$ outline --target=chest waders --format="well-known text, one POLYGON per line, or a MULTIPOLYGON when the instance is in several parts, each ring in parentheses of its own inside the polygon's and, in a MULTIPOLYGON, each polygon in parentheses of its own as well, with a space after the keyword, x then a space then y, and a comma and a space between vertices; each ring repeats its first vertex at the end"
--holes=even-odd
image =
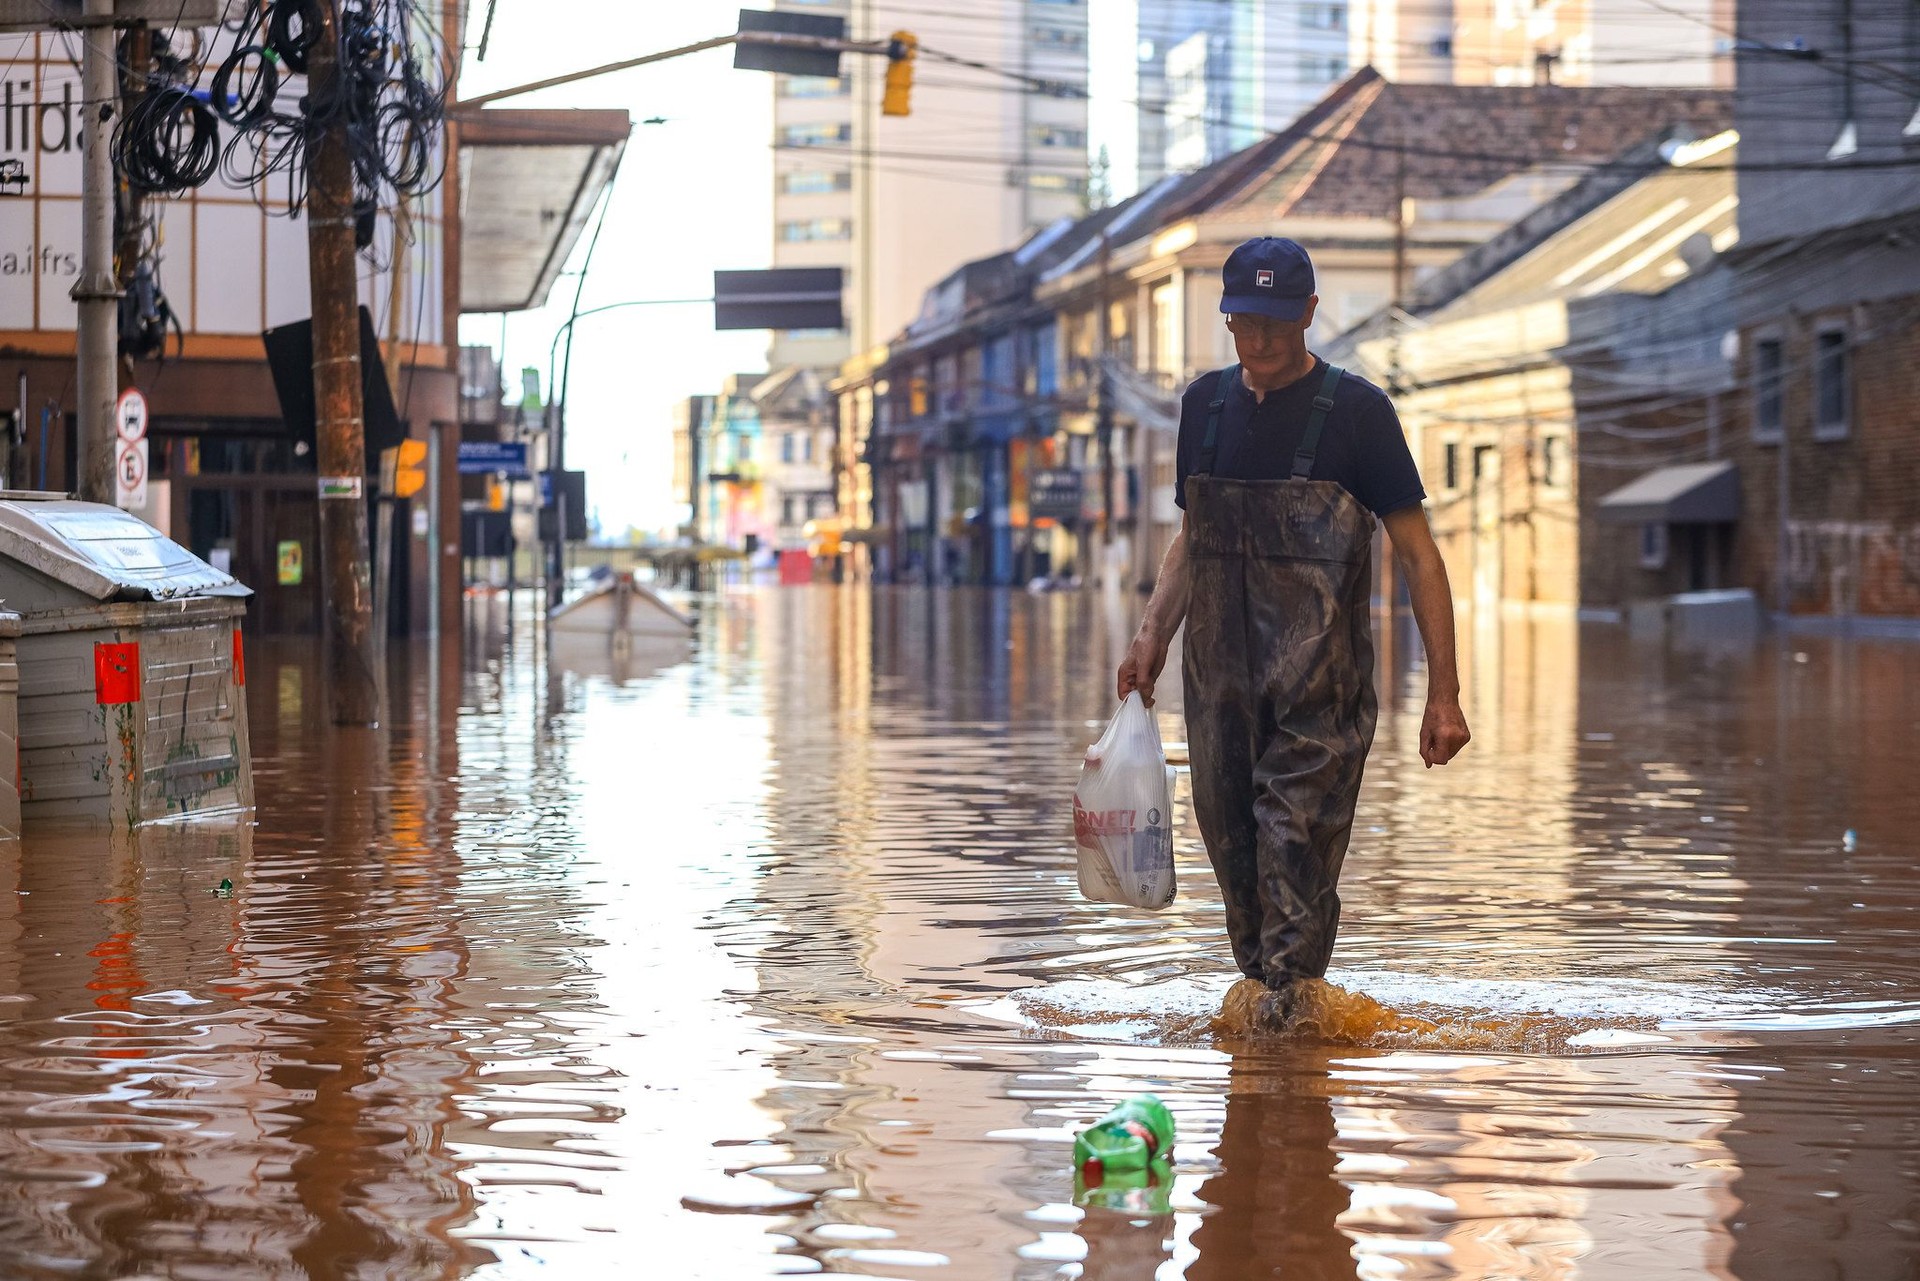
POLYGON ((1273 987, 1326 973, 1340 916, 1337 885, 1376 719, 1370 622, 1372 515, 1337 483, 1312 480, 1315 453, 1343 371, 1329 365, 1287 481, 1245 481, 1212 476, 1220 416, 1240 371, 1237 365, 1223 372, 1211 402, 1204 440, 1186 488, 1188 570, 1191 588, 1183 652, 1184 697, 1196 817, 1225 900, 1226 922, 1236 963, 1242 972, 1273 987))

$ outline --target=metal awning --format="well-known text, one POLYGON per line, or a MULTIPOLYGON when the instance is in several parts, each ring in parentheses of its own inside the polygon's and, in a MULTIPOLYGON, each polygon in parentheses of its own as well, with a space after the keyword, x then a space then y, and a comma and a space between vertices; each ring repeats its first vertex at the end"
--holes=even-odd
POLYGON ((1662 467, 1647 473, 1600 499, 1597 515, 1604 522, 1628 524, 1720 524, 1737 522, 1740 508, 1739 475, 1734 463, 1727 461, 1662 467))
POLYGON ((632 127, 628 112, 618 109, 490 109, 456 114, 460 147, 460 311, 464 313, 524 310, 542 305, 593 210, 616 171, 632 127))

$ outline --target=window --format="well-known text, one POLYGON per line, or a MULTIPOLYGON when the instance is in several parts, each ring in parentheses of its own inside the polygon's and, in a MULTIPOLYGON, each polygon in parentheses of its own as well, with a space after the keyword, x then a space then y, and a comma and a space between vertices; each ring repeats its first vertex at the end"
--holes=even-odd
POLYGON ((798 170, 780 174, 781 190, 783 194, 796 195, 834 193, 851 191, 852 175, 850 171, 798 170))
POLYGON ((847 240, 851 238, 851 220, 843 218, 825 217, 819 218, 784 221, 780 225, 780 240, 791 243, 797 242, 847 240))
POLYGON ((1783 345, 1780 337, 1761 337, 1754 342, 1752 376, 1754 426, 1753 433, 1755 439, 1764 443, 1778 442, 1782 437, 1784 424, 1783 401, 1783 345))
POLYGON ((1083 29, 1036 25, 1030 29, 1030 44, 1036 48, 1075 51, 1084 50, 1086 43, 1086 33, 1083 29))
POLYGON ((1570 484, 1571 476, 1567 436, 1562 435, 1548 435, 1541 439, 1542 484, 1552 488, 1564 488, 1570 484))
POLYGON ((781 437, 781 463, 792 464, 795 460, 795 433, 783 433, 781 437))
POLYGON ((1444 443, 1443 460, 1444 488, 1450 491, 1460 488, 1460 444, 1456 441, 1449 441, 1444 443))
POLYGON ((1348 64, 1346 57, 1337 54, 1329 55, 1306 54, 1301 56, 1299 63, 1299 73, 1302 80, 1312 83, 1323 83, 1339 80, 1347 74, 1348 64))
POLYGON ((1641 532, 1639 561, 1642 568, 1658 571, 1667 565, 1669 546, 1669 529, 1665 523, 1650 522, 1642 525, 1641 532))
POLYGON ((832 123, 820 122, 787 125, 780 130, 780 145, 786 147, 804 147, 828 145, 851 142, 851 122, 832 123))
POLYGON ((1310 29, 1337 31, 1343 31, 1347 28, 1348 10, 1346 3, 1310 3, 1302 7, 1302 25, 1310 29))
POLYGON ((1816 440, 1842 440, 1850 433, 1850 343, 1845 327, 1837 325, 1824 325, 1816 330, 1814 358, 1814 401, 1816 412, 1813 434, 1816 440))
POLYGON ((1055 192, 1077 196, 1083 195, 1086 189, 1086 180, 1056 173, 1029 173, 1024 180, 1027 188, 1034 191, 1055 192))
POLYGON ((845 78, 809 76, 783 76, 778 78, 778 91, 780 96, 798 99, 839 97, 849 93, 849 83, 845 78))
POLYGON ((1075 147, 1084 148, 1086 144, 1086 131, 1083 129, 1041 124, 1030 126, 1029 138, 1032 145, 1043 147, 1075 147))

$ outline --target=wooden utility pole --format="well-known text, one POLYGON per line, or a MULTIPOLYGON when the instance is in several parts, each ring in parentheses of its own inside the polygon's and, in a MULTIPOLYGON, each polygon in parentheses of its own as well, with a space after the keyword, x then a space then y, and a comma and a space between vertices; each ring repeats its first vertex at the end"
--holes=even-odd
MULTIPOLYGON (((1391 276, 1392 310, 1388 318, 1391 335, 1389 391, 1398 394, 1402 380, 1399 335, 1404 324, 1403 313, 1408 302, 1407 293, 1408 258, 1407 137, 1403 115, 1397 134, 1393 221, 1393 240, 1391 276)), ((1389 542, 1382 534, 1376 538, 1380 595, 1387 622, 1383 630, 1389 671, 1394 638, 1393 629, 1398 590, 1393 553, 1389 542)))
POLYGON ((379 720, 379 679, 376 671, 365 476, 365 446, 358 313, 353 179, 344 118, 334 101, 341 89, 336 0, 319 0, 319 27, 309 57, 310 102, 331 121, 309 141, 307 211, 320 527, 332 720, 339 725, 373 725, 379 720))
POLYGON ((1102 501, 1100 521, 1102 560, 1095 573, 1105 573, 1105 552, 1114 540, 1115 469, 1112 454, 1114 421, 1108 362, 1112 342, 1110 309, 1107 298, 1107 280, 1110 269, 1110 241, 1104 229, 1099 244, 1095 289, 1097 347, 1095 375, 1096 419, 1095 435, 1100 454, 1100 477, 1102 501))

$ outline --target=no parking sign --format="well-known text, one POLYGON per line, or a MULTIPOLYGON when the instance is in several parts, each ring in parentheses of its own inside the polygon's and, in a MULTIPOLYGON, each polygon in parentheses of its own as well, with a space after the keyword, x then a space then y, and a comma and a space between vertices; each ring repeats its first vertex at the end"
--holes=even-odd
POLYGON ((123 509, 141 509, 146 507, 149 466, 149 453, 147 440, 148 408, 143 394, 137 389, 129 388, 120 395, 115 405, 115 422, 118 440, 115 459, 116 505, 123 509))

